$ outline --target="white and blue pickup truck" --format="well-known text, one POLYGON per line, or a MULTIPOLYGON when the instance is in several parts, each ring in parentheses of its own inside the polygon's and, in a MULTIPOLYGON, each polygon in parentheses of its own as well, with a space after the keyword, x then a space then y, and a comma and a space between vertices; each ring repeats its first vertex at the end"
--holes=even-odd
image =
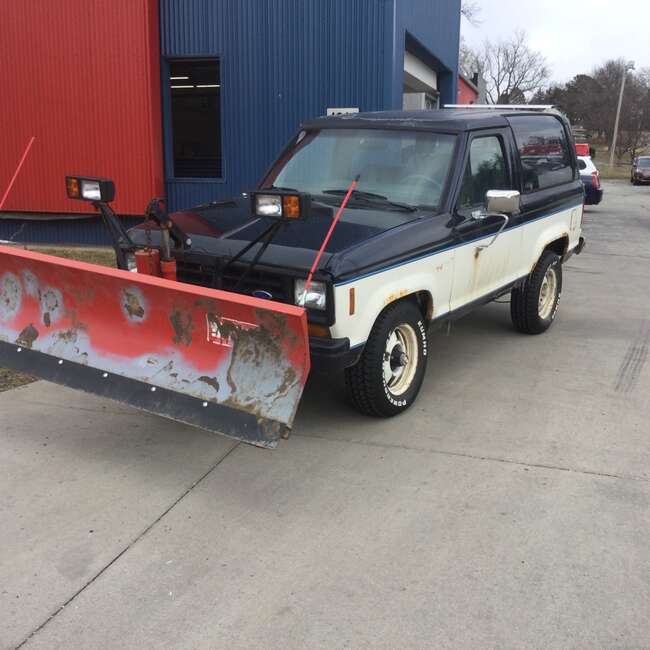
MULTIPOLYGON (((546 331, 555 320, 562 289, 562 263, 585 246, 581 233, 584 193, 569 123, 559 114, 552 111, 477 109, 365 113, 316 119, 302 126, 262 179, 255 192, 168 215, 183 244, 171 248, 180 281, 306 307, 312 368, 344 371, 351 400, 363 413, 385 417, 399 414, 414 402, 423 382, 428 358, 435 354, 428 341, 429 325, 458 317, 483 304, 509 293, 512 322, 518 331, 533 335, 546 331), (304 282, 325 239, 327 243, 307 291, 304 282), (280 226, 269 229, 268 216, 283 217, 280 226)), ((139 226, 119 240, 124 266, 132 246, 155 245, 157 232, 139 226)))

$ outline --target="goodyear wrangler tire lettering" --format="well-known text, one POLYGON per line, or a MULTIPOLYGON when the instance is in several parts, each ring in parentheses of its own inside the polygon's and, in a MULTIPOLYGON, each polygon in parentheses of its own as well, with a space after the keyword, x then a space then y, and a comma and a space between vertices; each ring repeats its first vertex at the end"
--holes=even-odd
POLYGON ((374 325, 359 362, 345 372, 347 388, 353 405, 362 413, 382 417, 391 417, 404 411, 413 403, 421 387, 425 373, 428 349, 427 330, 420 311, 416 304, 409 300, 402 300, 387 307, 380 315, 374 325))

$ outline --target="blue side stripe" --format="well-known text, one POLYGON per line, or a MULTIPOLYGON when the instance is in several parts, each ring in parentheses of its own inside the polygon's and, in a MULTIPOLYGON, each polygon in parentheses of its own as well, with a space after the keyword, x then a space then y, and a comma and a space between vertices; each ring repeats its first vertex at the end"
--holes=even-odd
MULTIPOLYGON (((433 257, 441 253, 468 245, 476 241, 489 238, 492 235, 486 235, 460 243, 451 245, 437 250, 435 252, 423 254, 404 261, 389 265, 378 269, 335 284, 335 287, 343 286, 387 271, 402 266, 416 262, 429 257, 433 257)), ((560 208, 552 212, 516 225, 509 228, 504 232, 512 231, 530 224, 566 211, 582 207, 582 203, 560 208)))

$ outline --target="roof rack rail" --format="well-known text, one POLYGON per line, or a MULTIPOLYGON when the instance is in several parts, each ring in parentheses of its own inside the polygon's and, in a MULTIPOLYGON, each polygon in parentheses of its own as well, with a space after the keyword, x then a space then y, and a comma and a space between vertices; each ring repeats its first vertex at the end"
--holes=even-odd
POLYGON ((461 104, 445 104, 444 108, 472 109, 508 111, 539 111, 543 112, 548 111, 554 111, 558 110, 556 105, 547 105, 533 104, 529 105, 523 104, 514 105, 496 104, 469 104, 465 105, 461 104))

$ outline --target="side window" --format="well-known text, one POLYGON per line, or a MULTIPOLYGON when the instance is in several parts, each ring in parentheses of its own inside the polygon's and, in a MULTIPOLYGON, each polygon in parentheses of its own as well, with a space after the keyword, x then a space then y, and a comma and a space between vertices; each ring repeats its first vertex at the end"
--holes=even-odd
POLYGON ((578 167, 581 171, 586 169, 587 167, 585 161, 578 159, 578 167))
POLYGON ((470 146, 469 158, 466 165, 461 188, 457 205, 457 209, 461 211, 465 209, 484 206, 486 194, 489 190, 500 189, 511 189, 502 143, 500 138, 496 136, 487 136, 473 139, 470 146))
POLYGON ((551 115, 512 116, 510 120, 519 152, 523 171, 523 188, 524 194, 570 182, 574 179, 574 171, 572 165, 570 151, 565 131, 560 120, 551 115))

